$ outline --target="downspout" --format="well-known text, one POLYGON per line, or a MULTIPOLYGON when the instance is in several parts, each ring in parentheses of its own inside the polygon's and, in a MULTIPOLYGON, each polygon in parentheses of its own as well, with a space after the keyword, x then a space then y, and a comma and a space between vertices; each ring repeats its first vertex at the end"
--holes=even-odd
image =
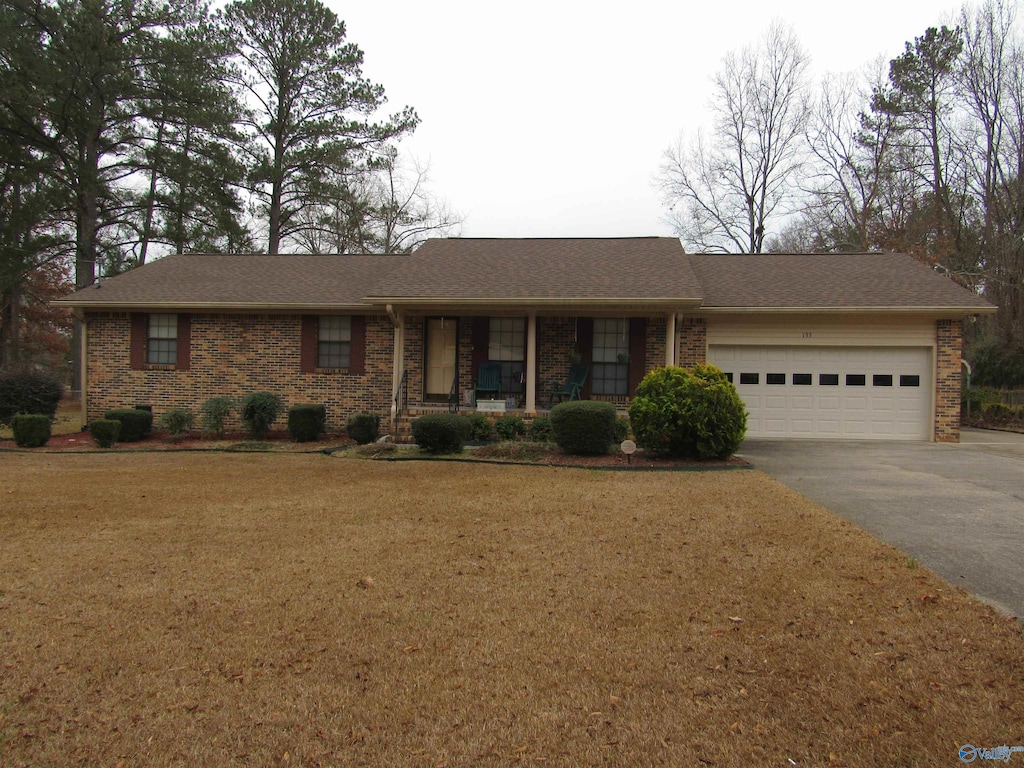
POLYGON ((385 308, 388 316, 392 323, 394 331, 393 336, 393 371, 392 394, 390 406, 392 429, 393 433, 397 428, 399 387, 401 386, 404 357, 404 333, 403 320, 395 311, 391 304, 387 304, 385 308))
POLYGON ((677 317, 676 313, 670 313, 666 320, 666 360, 665 365, 671 367, 675 365, 676 357, 676 347, 677 343, 676 330, 677 317))

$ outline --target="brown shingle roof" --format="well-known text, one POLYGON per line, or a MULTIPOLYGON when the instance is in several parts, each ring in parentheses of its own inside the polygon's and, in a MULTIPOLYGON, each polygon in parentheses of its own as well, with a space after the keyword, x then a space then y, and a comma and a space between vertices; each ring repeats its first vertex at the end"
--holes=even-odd
POLYGON ((457 238, 428 240, 399 268, 374 286, 371 296, 395 299, 516 301, 521 300, 602 300, 617 299, 643 301, 660 299, 695 300, 700 297, 700 287, 676 238, 547 238, 511 239, 457 238))
POLYGON ((989 303, 908 256, 901 254, 862 254, 769 254, 747 255, 692 255, 687 258, 703 287, 703 308, 823 308, 840 310, 844 308, 959 308, 984 311, 992 308, 989 303))
POLYGON ((341 308, 366 306, 365 298, 372 284, 396 264, 403 257, 375 255, 284 255, 191 254, 167 256, 118 276, 103 280, 100 287, 87 287, 66 298, 69 303, 85 305, 194 307, 265 307, 269 308, 337 306, 341 308))

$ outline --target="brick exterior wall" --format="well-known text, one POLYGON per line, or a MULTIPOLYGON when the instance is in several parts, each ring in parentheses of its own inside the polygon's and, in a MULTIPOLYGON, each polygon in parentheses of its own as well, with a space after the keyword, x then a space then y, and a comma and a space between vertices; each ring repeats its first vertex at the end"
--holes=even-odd
POLYGON ((677 335, 677 342, 676 365, 682 367, 690 367, 697 364, 706 363, 707 359, 707 330, 706 321, 702 318, 693 318, 686 317, 677 319, 676 331, 677 335))
MULTIPOLYGON (((106 410, 142 404, 152 405, 155 417, 172 407, 185 407, 197 411, 204 401, 215 396, 240 397, 262 389, 280 395, 288 406, 298 403, 321 403, 327 406, 327 425, 330 430, 341 429, 350 414, 366 410, 386 416, 390 413, 393 355, 393 327, 386 316, 366 317, 365 374, 323 373, 300 373, 301 315, 193 314, 191 324, 191 359, 188 371, 166 367, 138 370, 130 368, 130 316, 126 313, 88 313, 87 318, 88 346, 88 420, 99 419, 106 410)), ((241 426, 236 414, 228 424, 230 430, 241 426)), ((286 421, 282 418, 274 427, 285 427, 286 421)))
POLYGON ((937 320, 936 325, 936 366, 934 438, 936 442, 959 442, 960 434, 962 327, 962 320, 937 320))
POLYGON ((659 367, 665 366, 667 343, 666 335, 667 329, 667 319, 663 317, 652 317, 647 319, 645 346, 645 356, 646 360, 645 373, 659 367))
POLYGON ((536 405, 538 409, 546 409, 552 392, 565 383, 570 363, 570 357, 576 349, 576 317, 537 317, 537 376, 536 405))
POLYGON ((409 407, 423 405, 424 377, 424 344, 425 322, 423 317, 407 317, 405 321, 404 347, 403 354, 403 369, 406 373, 406 389, 409 407))

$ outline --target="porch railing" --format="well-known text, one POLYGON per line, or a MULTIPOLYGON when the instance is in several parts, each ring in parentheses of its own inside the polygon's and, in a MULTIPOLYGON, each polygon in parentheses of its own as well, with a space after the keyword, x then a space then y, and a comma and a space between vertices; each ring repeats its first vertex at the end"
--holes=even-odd
POLYGON ((408 392, 407 390, 408 370, 404 370, 394 393, 394 401, 396 413, 401 414, 408 409, 408 392))
POLYGON ((448 399, 448 407, 449 413, 458 413, 460 407, 461 393, 459 387, 459 377, 457 371, 454 376, 448 399))

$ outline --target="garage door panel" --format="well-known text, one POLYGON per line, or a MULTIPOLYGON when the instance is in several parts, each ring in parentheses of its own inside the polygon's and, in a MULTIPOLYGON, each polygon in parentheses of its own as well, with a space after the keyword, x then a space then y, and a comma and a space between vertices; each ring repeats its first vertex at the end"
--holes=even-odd
POLYGON ((709 349, 709 362, 732 374, 737 390, 748 408, 748 436, 846 437, 857 438, 928 440, 931 432, 931 348, 925 347, 805 347, 732 345, 712 345, 709 349))

